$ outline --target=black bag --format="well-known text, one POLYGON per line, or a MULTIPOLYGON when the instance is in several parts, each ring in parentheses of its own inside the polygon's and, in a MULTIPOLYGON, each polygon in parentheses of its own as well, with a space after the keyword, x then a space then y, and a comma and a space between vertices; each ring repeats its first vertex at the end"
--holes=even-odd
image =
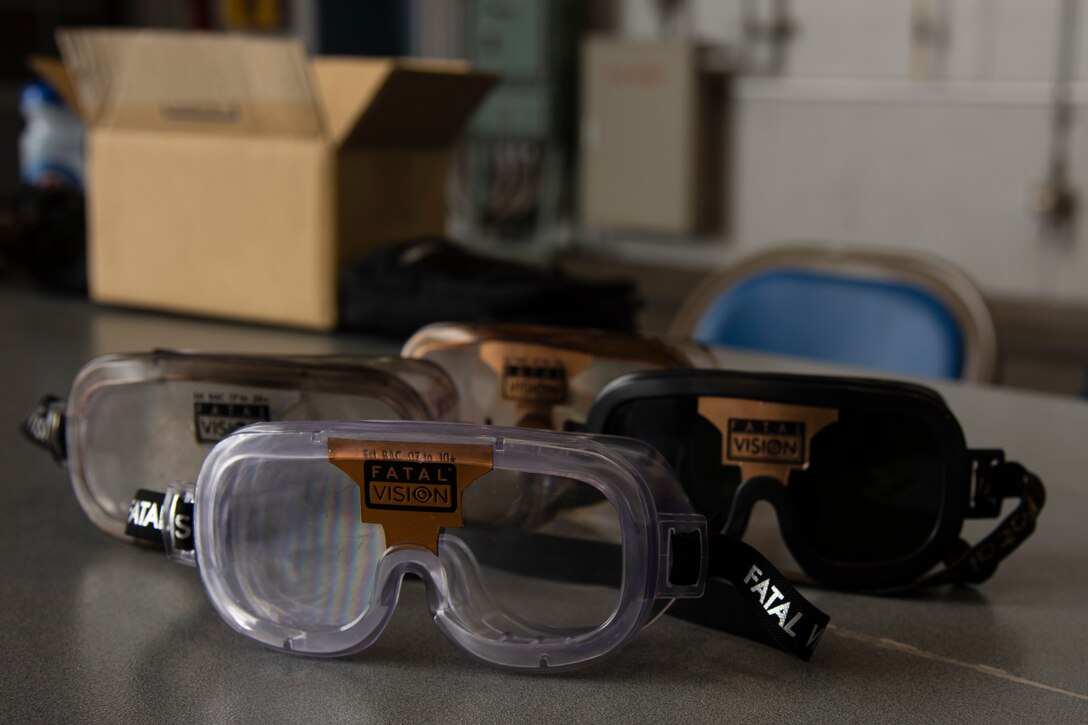
POLYGON ((440 321, 463 322, 519 322, 631 332, 636 330, 635 313, 641 305, 634 282, 621 279, 597 282, 574 280, 557 269, 546 270, 473 254, 444 239, 435 237, 409 241, 382 248, 344 270, 341 282, 341 325, 346 328, 406 337, 424 325, 440 321))
POLYGON ((81 190, 68 187, 39 188, 23 184, 15 196, 0 203, 10 214, 14 222, 9 237, 6 229, 0 242, 0 252, 13 268, 24 268, 36 283, 52 291, 75 294, 85 294, 87 289, 84 194, 81 190))

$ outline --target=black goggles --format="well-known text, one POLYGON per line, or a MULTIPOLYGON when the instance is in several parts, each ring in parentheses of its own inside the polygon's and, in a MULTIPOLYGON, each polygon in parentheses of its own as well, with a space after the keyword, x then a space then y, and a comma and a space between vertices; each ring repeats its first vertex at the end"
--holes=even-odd
POLYGON ((785 545, 809 578, 831 587, 865 590, 904 590, 950 583, 980 583, 992 575, 1000 562, 1032 534, 1046 495, 1041 481, 1019 464, 1006 461, 1002 450, 968 449, 961 428, 942 398, 934 391, 918 385, 878 380, 700 370, 671 370, 628 374, 612 382, 595 401, 586 426, 589 431, 638 438, 654 446, 671 464, 696 509, 708 519, 708 528, 739 538, 745 531, 754 504, 762 499, 774 506, 785 545), (994 531, 973 546, 960 537, 965 519, 998 518, 1005 498, 1018 499, 1019 503, 994 531))

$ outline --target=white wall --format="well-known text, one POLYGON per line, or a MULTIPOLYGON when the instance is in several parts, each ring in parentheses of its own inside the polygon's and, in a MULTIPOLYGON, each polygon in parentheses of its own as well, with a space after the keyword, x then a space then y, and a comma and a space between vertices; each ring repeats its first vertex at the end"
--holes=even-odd
MULTIPOLYGON (((785 75, 800 78, 904 79, 909 78, 913 17, 940 19, 947 32, 947 77, 960 80, 1050 81, 1054 67, 1055 45, 1062 0, 793 0, 787 3, 787 15, 794 20, 797 31, 791 42, 785 75)), ((745 5, 754 9, 756 18, 767 19, 775 3, 771 0, 690 0, 680 3, 663 3, 658 0, 618 0, 618 33, 629 36, 654 37, 683 34, 710 42, 740 46, 746 42, 742 23, 745 5), (660 10, 675 4, 678 10, 670 16, 660 10)), ((1088 81, 1088 53, 1081 53, 1078 76, 1088 81)), ((1079 25, 1081 37, 1088 39, 1088 18, 1082 9, 1079 25)))
MULTIPOLYGON (((1083 225, 1073 243, 1046 235, 1032 208, 1032 191, 1044 174, 1048 110, 1042 99, 973 97, 963 90, 959 97, 921 97, 907 91, 898 99, 885 88, 851 89, 849 95, 807 86, 804 91, 751 83, 738 93, 734 192, 729 200, 735 218, 730 249, 751 252, 768 242, 787 239, 829 239, 906 247, 933 252, 958 264, 992 292, 1043 297, 1066 296, 1088 301, 1088 240, 1083 225)), ((1075 174, 1087 181, 1088 125, 1077 124, 1075 174)))
MULTIPOLYGON (((704 264, 708 258, 728 260, 778 241, 817 238, 920 249, 940 254, 967 270, 992 294, 1088 302, 1088 7, 1081 7, 1072 175, 1082 199, 1081 220, 1072 239, 1048 238, 1033 210, 1033 194, 1046 172, 1051 101, 1062 0, 794 0, 788 7, 798 31, 789 44, 781 76, 741 75, 729 108, 733 116, 731 185, 724 202, 732 221, 727 239, 626 245, 631 254, 704 264), (911 31, 918 13, 944 23, 947 41, 943 48, 918 43, 911 31)), ((693 0, 664 23, 653 0, 627 0, 620 5, 621 32, 630 35, 692 35, 744 49, 740 1, 693 0)), ((771 5, 765 0, 751 4, 764 14, 771 5)))

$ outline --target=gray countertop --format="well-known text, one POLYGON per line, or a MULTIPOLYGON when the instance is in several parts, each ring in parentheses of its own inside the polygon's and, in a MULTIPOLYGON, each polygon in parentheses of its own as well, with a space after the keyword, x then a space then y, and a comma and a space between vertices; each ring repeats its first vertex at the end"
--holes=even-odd
MULTIPOLYGON (((195 570, 171 564, 154 552, 125 545, 102 534, 83 516, 64 473, 14 429, 43 392, 66 393, 78 366, 98 353, 168 347, 261 352, 396 352, 394 343, 193 320, 111 309, 0 286, 0 311, 5 347, 0 363, 0 430, 5 475, 0 510, 0 709, 5 721, 129 722, 476 721, 857 721, 1088 722, 1088 403, 986 387, 939 385, 974 447, 1001 447, 1041 476, 1050 494, 1036 534, 1002 566, 992 580, 976 588, 946 589, 916 597, 880 598, 805 588, 806 595, 832 616, 832 625, 809 665, 757 644, 666 617, 655 623, 609 660, 588 669, 546 676, 512 675, 471 661, 445 640, 426 614, 422 584, 406 582, 398 612, 377 644, 355 657, 336 660, 305 659, 270 651, 233 633, 211 609, 195 570)), ((791 362, 728 353, 729 364, 750 368, 794 368, 791 362)))

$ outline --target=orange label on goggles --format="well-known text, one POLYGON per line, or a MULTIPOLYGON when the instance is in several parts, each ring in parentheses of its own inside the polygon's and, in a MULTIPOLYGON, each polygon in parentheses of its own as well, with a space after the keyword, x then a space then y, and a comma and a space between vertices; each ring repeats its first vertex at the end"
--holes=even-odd
POLYGON ((553 405, 565 402, 568 394, 568 381, 591 364, 594 357, 590 354, 524 343, 486 342, 480 345, 480 358, 500 377, 502 398, 520 403, 553 405))
POLYGON ((437 555, 438 538, 443 528, 460 528, 463 523, 461 506, 463 493, 468 486, 493 468, 493 448, 489 445, 471 445, 417 444, 401 442, 328 439, 329 461, 342 470, 360 487, 361 522, 382 525, 388 547, 409 544, 423 546, 437 555))
POLYGON ((554 427, 552 407, 568 402, 569 381, 593 363, 592 354, 532 344, 490 341, 480 344, 480 358, 499 378, 502 399, 515 403, 516 419, 513 424, 523 427, 549 429, 554 427))
POLYGON ((812 438, 821 430, 838 419, 838 411, 834 409, 802 406, 734 398, 706 397, 698 399, 698 413, 713 424, 723 434, 722 464, 740 466, 742 481, 759 476, 770 476, 785 483, 791 469, 804 469, 809 464, 812 438))

